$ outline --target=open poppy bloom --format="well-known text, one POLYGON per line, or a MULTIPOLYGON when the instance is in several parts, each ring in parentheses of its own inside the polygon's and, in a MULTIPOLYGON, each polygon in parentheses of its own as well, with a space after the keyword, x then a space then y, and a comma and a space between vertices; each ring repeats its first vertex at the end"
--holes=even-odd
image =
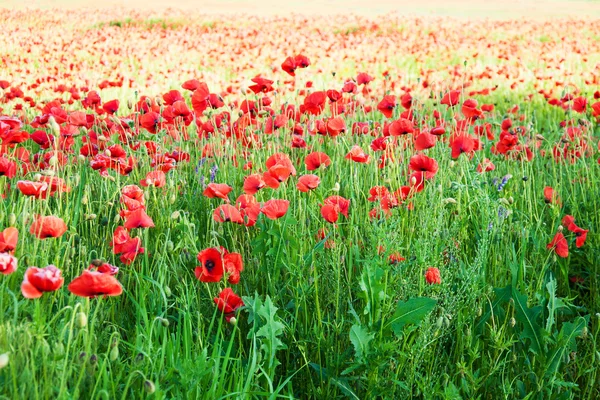
POLYGON ((61 274, 61 270, 53 265, 49 265, 44 268, 30 267, 26 270, 24 279, 21 285, 21 290, 24 297, 30 299, 35 299, 41 297, 44 292, 49 292, 58 290, 64 284, 64 279, 61 274))
POLYGON ((330 157, 326 154, 321 152, 312 152, 306 156, 305 160, 305 164, 308 171, 316 170, 322 166, 328 167, 331 163, 330 157))
POLYGON ((425 274, 425 278, 427 283, 431 285, 432 284, 441 284, 441 277, 439 269, 434 267, 430 267, 426 270, 425 274))
POLYGON ((244 305, 244 303, 240 297, 235 294, 231 288, 224 288, 220 293, 218 298, 214 298, 214 301, 218 309, 225 314, 226 321, 229 322, 234 315, 235 315, 235 311, 244 305))
POLYGON ((39 216, 32 224, 30 228, 30 233, 41 239, 52 238, 56 238, 62 236, 67 230, 67 226, 61 218, 53 216, 39 216))
POLYGON ((157 171, 152 171, 147 174, 145 179, 140 181, 141 185, 146 187, 151 186, 157 187, 161 187, 165 186, 166 182, 166 177, 165 173, 161 170, 155 170, 157 171))
POLYGON ((14 252, 17 245, 18 239, 18 230, 13 227, 9 227, 0 232, 0 253, 6 252, 10 253, 14 252))
POLYGON ((272 199, 264 203, 265 204, 261 208, 261 212, 270 219, 276 219, 280 218, 285 215, 288 209, 289 205, 289 200, 272 199))
POLYGON ((130 213, 126 216, 124 226, 126 229, 141 228, 150 228, 155 226, 151 217, 147 215, 146 211, 142 206, 130 213))
POLYGON ((82 274, 71 282, 68 286, 68 290, 76 296, 93 298, 99 296, 117 296, 121 294, 123 290, 122 286, 114 276, 107 273, 104 273, 97 271, 84 270, 82 274))
POLYGON ((567 227, 568 230, 572 232, 576 235, 576 247, 579 248, 584 245, 587 238, 587 234, 589 231, 582 228, 576 225, 574 221, 574 217, 570 215, 566 215, 562 220, 562 224, 567 227))
POLYGON ((127 230, 122 226, 118 226, 113 234, 113 238, 110 244, 113 249, 113 254, 120 254, 120 259, 125 265, 129 265, 134 261, 138 254, 142 254, 146 251, 141 245, 141 238, 131 238, 127 230))
POLYGON ((10 254, 6 253, 0 253, 0 273, 7 275, 12 273, 16 270, 17 266, 17 258, 16 258, 10 254))
POLYGON ((552 241, 547 245, 547 249, 553 249, 558 256, 563 258, 567 258, 569 253, 567 240, 561 232, 557 232, 552 241))
POLYGON ((217 222, 223 223, 226 222, 231 222, 239 224, 244 224, 244 219, 241 214, 239 210, 235 207, 229 204, 223 204, 216 208, 213 212, 213 219, 217 222))
POLYGON ((210 183, 204 191, 203 195, 209 198, 220 198, 228 201, 228 193, 232 191, 232 188, 226 184, 222 184, 210 183))
POLYGON ((423 154, 418 154, 411 157, 409 165, 410 170, 415 171, 420 171, 424 173, 425 179, 430 179, 434 177, 438 171, 438 164, 436 160, 427 156, 423 154))
POLYGON ((302 192, 307 192, 315 189, 319 186, 320 182, 320 178, 316 175, 312 174, 309 174, 299 177, 297 185, 297 189, 302 192))
POLYGON ((549 186, 547 186, 543 189, 544 199, 547 204, 555 204, 560 206, 561 204, 561 199, 553 188, 549 186))
POLYGON ((324 219, 328 222, 333 223, 337 222, 340 213, 348 219, 348 213, 350 202, 351 201, 340 196, 330 196, 324 200, 324 202, 321 208, 321 214, 324 219))
POLYGON ((197 258, 201 265, 195 269, 195 274, 198 279, 203 282, 219 282, 224 274, 223 261, 221 252, 216 248, 209 248, 201 251, 197 256, 197 258))

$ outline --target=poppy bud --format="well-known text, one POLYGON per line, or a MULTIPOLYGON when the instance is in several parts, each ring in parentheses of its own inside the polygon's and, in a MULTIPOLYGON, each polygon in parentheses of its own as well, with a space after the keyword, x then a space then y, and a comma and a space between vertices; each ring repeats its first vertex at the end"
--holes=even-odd
POLYGON ((127 102, 127 105, 129 109, 132 109, 133 108, 133 104, 130 98, 127 102))
POLYGON ((54 346, 54 352, 53 350, 54 356, 54 360, 59 360, 63 358, 64 356, 65 351, 63 343, 59 342, 58 344, 54 346))
POLYGON ((499 203, 501 203, 506 206, 509 206, 510 205, 508 200, 504 198, 500 198, 499 200, 498 198, 499 203))
POLYGON ((511 195, 508 200, 509 203, 512 204, 514 203, 514 199, 511 195))
POLYGON ((586 325, 584 328, 583 326, 582 332, 580 337, 583 339, 586 339, 588 336, 588 329, 586 325))
POLYGON ((85 313, 81 312, 79 312, 76 316, 76 324, 78 328, 82 328, 86 326, 87 324, 87 317, 85 313))
POLYGON ((332 191, 339 192, 340 188, 340 186, 339 182, 336 182, 333 188, 332 187, 332 191))
POLYGON ((116 214, 114 218, 114 223, 117 224, 118 224, 121 218, 120 214, 116 214))
POLYGON ((92 220, 96 219, 97 215, 95 214, 90 214, 86 215, 85 219, 88 220, 92 220))
POLYGON ((164 287, 164 292, 166 297, 170 297, 172 294, 172 293, 171 289, 167 286, 164 287))
POLYGON ((234 326, 238 325, 237 324, 237 319, 235 317, 231 317, 229 321, 230 324, 234 326))
POLYGON ((542 134, 537 134, 535 137, 536 139, 541 141, 545 140, 544 136, 540 135, 542 134))
MULTIPOLYGON (((42 175, 49 176, 55 176, 56 174, 57 173, 53 170, 47 169, 41 171, 41 175, 42 175)), ((40 180, 41 178, 41 176, 40 175, 40 180)))
POLYGON ((144 383, 144 390, 145 390, 147 394, 153 394, 155 391, 155 386, 153 382, 149 380, 146 380, 144 383))
POLYGON ((112 154, 110 150, 108 149, 107 148, 104 152, 104 153, 107 157, 111 157, 112 154))
POLYGON ((564 229, 565 228, 561 225, 559 225, 558 230, 558 232, 562 232, 564 229))
POLYGON ((177 199, 176 195, 174 194, 172 194, 169 200, 170 204, 174 204, 177 199))
POLYGON ((51 115, 48 120, 49 123, 52 130, 52 132, 56 137, 60 136, 60 127, 58 123, 56 122, 55 118, 51 115))
POLYGON ((160 320, 163 327, 167 327, 171 324, 170 323, 167 318, 161 318, 161 320, 160 320))
POLYGON ((451 160, 449 164, 450 168, 454 168, 455 164, 456 164, 455 161, 451 160))
POLYGON ((88 204, 88 199, 87 195, 84 194, 81 199, 81 204, 86 205, 88 204))
POLYGON ((16 222, 16 215, 14 213, 10 213, 8 219, 9 226, 14 226, 16 222))
POLYGON ((514 317, 512 317, 509 321, 509 325, 512 327, 514 327, 516 323, 516 321, 514 317))
POLYGON ((50 158, 48 162, 50 166, 56 166, 58 163, 58 157, 54 156, 50 157, 50 158))
POLYGON ((436 321, 435 326, 438 330, 442 328, 443 324, 443 316, 440 316, 436 321))
POLYGON ((87 353, 85 352, 81 352, 79 356, 79 360, 80 362, 84 362, 87 357, 87 353))
POLYGON ((442 200, 442 204, 444 205, 449 204, 455 204, 458 202, 453 198, 446 198, 442 200))
POLYGON ((0 369, 2 369, 6 367, 8 365, 9 361, 9 353, 2 353, 4 354, 0 354, 0 369))
POLYGON ((464 331, 464 335, 468 337, 471 335, 471 330, 469 326, 465 326, 464 331))
POLYGON ((138 363, 139 363, 143 362, 145 358, 144 354, 140 352, 140 353, 137 354, 135 358, 135 362, 138 363))
POLYGON ((89 361, 92 366, 97 364, 97 360, 98 358, 96 354, 92 354, 90 357, 89 361))
POLYGON ((84 162, 86 161, 86 157, 85 156, 80 154, 81 155, 77 155, 79 156, 77 157, 80 162, 84 162))
POLYGON ((33 180, 37 182, 39 182, 41 180, 42 176, 40 173, 36 173, 33 177, 33 180))
POLYGON ((166 247, 167 251, 172 252, 174 250, 174 246, 173 242, 169 240, 169 241, 166 242, 166 247))
POLYGON ((171 215, 171 219, 175 220, 179 218, 180 216, 180 212, 178 211, 174 211, 171 215))
POLYGON ((112 362, 116 361, 118 359, 119 355, 119 351, 118 346, 116 346, 112 348, 109 354, 109 360, 112 362))

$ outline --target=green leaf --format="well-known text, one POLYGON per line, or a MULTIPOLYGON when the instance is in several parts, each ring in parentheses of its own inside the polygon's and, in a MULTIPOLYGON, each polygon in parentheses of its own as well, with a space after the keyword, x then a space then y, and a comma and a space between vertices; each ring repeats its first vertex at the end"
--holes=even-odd
POLYGON ((369 345, 370 341, 374 339, 374 334, 369 332, 367 329, 358 324, 354 324, 350 330, 350 340, 354 346, 355 354, 356 358, 362 359, 369 354, 369 345))
POLYGON ((435 308, 437 301, 433 299, 424 297, 410 299, 406 302, 398 301, 396 311, 392 319, 387 325, 391 324, 393 330, 396 335, 400 335, 405 325, 410 324, 419 325, 428 314, 435 308))
POLYGON ((527 296, 520 294, 513 286, 512 297, 514 301, 516 320, 523 324, 523 329, 520 336, 523 339, 529 339, 531 343, 529 348, 536 354, 539 354, 543 348, 543 332, 541 327, 536 321, 537 313, 535 309, 529 309, 527 306, 527 296))
POLYGON ((359 286, 361 290, 361 295, 364 299, 366 303, 363 314, 367 315, 367 314, 371 315, 371 322, 380 318, 380 304, 385 298, 384 284, 382 282, 385 271, 379 267, 368 263, 363 270, 359 283, 359 286))
POLYGON ((546 377, 553 377, 558 371, 561 363, 566 353, 572 351, 576 351, 576 337, 581 335, 583 331, 583 328, 587 326, 589 316, 584 317, 579 317, 573 322, 564 322, 558 335, 556 343, 546 364, 546 377))

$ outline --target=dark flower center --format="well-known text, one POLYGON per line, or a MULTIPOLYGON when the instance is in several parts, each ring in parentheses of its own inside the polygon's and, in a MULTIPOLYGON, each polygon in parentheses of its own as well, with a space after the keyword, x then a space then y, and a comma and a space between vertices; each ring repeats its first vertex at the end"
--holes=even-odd
POLYGON ((215 266, 215 265, 214 261, 210 260, 209 260, 205 262, 205 268, 210 272, 215 266))

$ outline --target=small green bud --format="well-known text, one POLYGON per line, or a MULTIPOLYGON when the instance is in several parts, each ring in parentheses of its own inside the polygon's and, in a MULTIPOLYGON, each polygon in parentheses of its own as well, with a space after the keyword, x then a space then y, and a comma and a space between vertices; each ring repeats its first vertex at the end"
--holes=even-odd
POLYGON ((87 316, 85 313, 81 312, 79 312, 76 316, 76 325, 78 328, 82 328, 86 326, 87 324, 87 316))
POLYGON ((9 361, 9 353, 2 353, 4 354, 0 354, 0 369, 2 369, 6 367, 8 365, 9 361))
POLYGON ((153 394, 155 391, 155 386, 153 382, 149 380, 146 380, 144 383, 144 390, 145 390, 147 394, 153 394))

